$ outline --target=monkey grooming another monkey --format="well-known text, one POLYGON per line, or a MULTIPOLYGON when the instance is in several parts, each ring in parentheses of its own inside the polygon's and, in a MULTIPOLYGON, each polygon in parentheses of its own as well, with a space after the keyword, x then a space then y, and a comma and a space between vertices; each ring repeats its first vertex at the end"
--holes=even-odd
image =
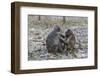
POLYGON ((59 52, 62 52, 63 50, 62 45, 61 47, 60 34, 61 30, 59 26, 57 25, 55 25, 53 31, 52 32, 48 34, 46 41, 46 46, 49 53, 57 54, 55 53, 59 52))

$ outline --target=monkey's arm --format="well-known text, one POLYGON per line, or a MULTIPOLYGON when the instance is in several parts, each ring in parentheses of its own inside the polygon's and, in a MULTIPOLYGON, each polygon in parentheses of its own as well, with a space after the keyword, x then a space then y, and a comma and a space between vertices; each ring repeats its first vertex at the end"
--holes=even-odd
POLYGON ((65 38, 65 36, 60 32, 57 33, 59 37, 65 38))
POLYGON ((68 45, 68 42, 67 44, 66 39, 60 36, 59 39, 60 41, 66 45, 68 45))
POLYGON ((67 40, 60 38, 59 39, 60 41, 66 45, 68 45, 68 43, 64 41, 66 41, 67 40))
POLYGON ((58 34, 60 35, 60 37, 64 38, 66 37, 62 34, 58 34))
POLYGON ((64 35, 60 33, 59 33, 58 37, 59 35, 59 40, 66 45, 68 45, 66 41, 66 39, 64 35))

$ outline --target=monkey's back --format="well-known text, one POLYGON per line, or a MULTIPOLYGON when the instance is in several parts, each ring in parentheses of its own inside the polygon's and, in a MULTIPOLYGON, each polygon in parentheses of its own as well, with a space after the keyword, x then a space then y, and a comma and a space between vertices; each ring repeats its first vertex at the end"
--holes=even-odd
POLYGON ((46 45, 48 52, 56 52, 58 48, 59 40, 58 35, 56 31, 52 31, 48 36, 46 40, 46 45))

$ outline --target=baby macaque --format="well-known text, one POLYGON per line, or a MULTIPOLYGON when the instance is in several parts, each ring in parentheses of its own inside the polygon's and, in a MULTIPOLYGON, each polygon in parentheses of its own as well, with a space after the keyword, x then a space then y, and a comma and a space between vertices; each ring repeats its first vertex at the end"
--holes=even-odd
POLYGON ((75 57, 76 57, 75 52, 75 45, 76 41, 75 37, 73 33, 69 28, 65 33, 65 39, 66 37, 65 41, 67 45, 66 46, 67 49, 66 50, 75 57))

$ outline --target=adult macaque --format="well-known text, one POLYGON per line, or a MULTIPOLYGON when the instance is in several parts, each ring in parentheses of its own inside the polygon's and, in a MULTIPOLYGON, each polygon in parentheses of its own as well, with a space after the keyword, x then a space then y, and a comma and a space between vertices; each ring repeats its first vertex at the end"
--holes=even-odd
POLYGON ((47 38, 46 41, 46 46, 49 53, 57 54, 55 53, 60 52, 62 52, 63 51, 61 39, 60 37, 62 36, 60 36, 61 32, 60 34, 61 30, 60 27, 57 25, 55 25, 53 31, 49 33, 47 38))

